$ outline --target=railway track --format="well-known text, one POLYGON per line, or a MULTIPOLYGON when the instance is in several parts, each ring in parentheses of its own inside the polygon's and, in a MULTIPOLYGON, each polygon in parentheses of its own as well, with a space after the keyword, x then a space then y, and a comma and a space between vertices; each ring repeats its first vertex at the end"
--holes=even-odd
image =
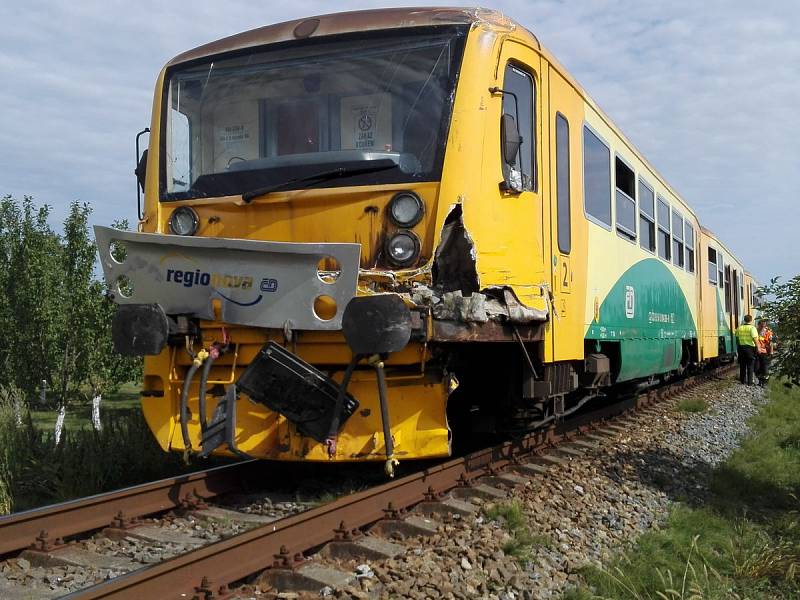
MULTIPOLYGON (((304 557, 321 549, 327 556, 348 559, 389 557, 401 550, 395 540, 408 535, 428 535, 437 530, 435 519, 475 513, 478 508, 464 499, 471 497, 496 499, 528 477, 602 442, 602 436, 619 432, 623 426, 610 421, 681 392, 718 373, 691 377, 580 415, 561 425, 460 457, 277 520, 259 519, 223 509, 212 510, 211 519, 249 521, 248 528, 230 537, 198 547, 166 560, 122 574, 111 572, 108 580, 66 595, 70 599, 111 598, 195 598, 202 599, 255 597, 247 584, 257 580, 271 589, 293 590, 333 588, 352 583, 330 569, 316 567, 304 557), (368 526, 371 535, 361 535, 368 526)), ((136 528, 146 526, 136 519, 177 509, 201 516, 207 499, 241 489, 242 482, 258 476, 258 463, 245 462, 0 518, 0 552, 7 555, 24 550, 25 558, 71 556, 78 566, 82 560, 72 544, 63 544, 61 538, 84 535, 105 527, 105 535, 140 537, 136 528)), ((0 587, 0 596, 12 598, 57 597, 51 592, 14 596, 0 587)))

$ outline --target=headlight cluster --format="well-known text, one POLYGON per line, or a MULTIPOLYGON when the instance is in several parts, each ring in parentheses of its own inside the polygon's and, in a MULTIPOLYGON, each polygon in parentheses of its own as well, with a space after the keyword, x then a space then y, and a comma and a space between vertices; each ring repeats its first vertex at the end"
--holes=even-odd
POLYGON ((388 236, 385 243, 385 254, 389 262, 394 266, 403 267, 413 264, 419 257, 421 246, 419 238, 411 231, 404 229, 413 227, 420 222, 424 215, 424 205, 422 201, 416 194, 409 192, 400 192, 393 197, 388 206, 388 216, 393 223, 403 229, 388 236))
POLYGON ((199 218, 196 212, 191 208, 187 206, 180 206, 170 216, 168 224, 170 231, 174 234, 185 236, 190 236, 196 234, 199 224, 199 218))

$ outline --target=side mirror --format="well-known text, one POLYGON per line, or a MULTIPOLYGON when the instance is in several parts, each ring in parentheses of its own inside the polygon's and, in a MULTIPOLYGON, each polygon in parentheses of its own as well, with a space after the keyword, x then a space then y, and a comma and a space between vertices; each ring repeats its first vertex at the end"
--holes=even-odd
POLYGON ((504 113, 501 118, 501 138, 504 162, 508 165, 512 166, 516 164, 516 161, 523 139, 519 132, 515 119, 512 115, 504 113))
POLYGON ((137 134, 135 139, 136 159, 136 167, 134 171, 137 181, 137 214, 140 221, 145 217, 142 210, 141 194, 144 190, 146 175, 147 158, 148 150, 146 149, 140 155, 140 139, 142 135, 150 132, 150 128, 145 128, 137 134))
POLYGON ((147 163, 148 149, 145 149, 142 153, 135 170, 134 170, 140 190, 144 191, 145 182, 146 178, 146 169, 147 163))

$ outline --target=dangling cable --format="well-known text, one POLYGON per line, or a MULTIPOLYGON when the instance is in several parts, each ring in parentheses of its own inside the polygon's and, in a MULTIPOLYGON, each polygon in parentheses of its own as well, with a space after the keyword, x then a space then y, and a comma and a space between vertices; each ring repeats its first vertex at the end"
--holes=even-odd
POLYGON ((201 376, 198 400, 199 404, 199 416, 201 431, 204 434, 207 429, 206 406, 206 398, 207 384, 211 368, 216 360, 224 351, 215 343, 209 348, 208 357, 203 365, 201 376))
POLYGON ((361 358, 361 354, 354 354, 344 373, 342 381, 339 387, 333 416, 327 437, 325 441, 329 457, 332 458, 336 452, 337 437, 343 408, 348 385, 354 371, 361 358))
POLYGON ((180 405, 180 420, 181 430, 184 446, 184 455, 186 459, 192 451, 191 440, 189 436, 188 427, 188 396, 191 383, 197 371, 208 356, 208 351, 202 350, 195 355, 190 349, 190 345, 187 336, 187 350, 193 358, 192 364, 188 369, 181 392, 180 405))

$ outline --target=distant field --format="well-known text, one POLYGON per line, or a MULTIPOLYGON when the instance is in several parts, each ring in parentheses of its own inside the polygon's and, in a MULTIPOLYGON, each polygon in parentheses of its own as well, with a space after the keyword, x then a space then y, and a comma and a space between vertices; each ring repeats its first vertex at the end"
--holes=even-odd
MULTIPOLYGON (((122 386, 118 392, 104 396, 100 406, 101 414, 108 412, 127 412, 140 409, 139 391, 140 383, 129 383, 122 386)), ((72 405, 67 408, 65 419, 65 428, 71 431, 86 429, 91 429, 91 404, 82 404, 80 405, 72 405)), ((54 430, 58 411, 52 410, 45 411, 31 410, 32 423, 40 430, 54 430)))

